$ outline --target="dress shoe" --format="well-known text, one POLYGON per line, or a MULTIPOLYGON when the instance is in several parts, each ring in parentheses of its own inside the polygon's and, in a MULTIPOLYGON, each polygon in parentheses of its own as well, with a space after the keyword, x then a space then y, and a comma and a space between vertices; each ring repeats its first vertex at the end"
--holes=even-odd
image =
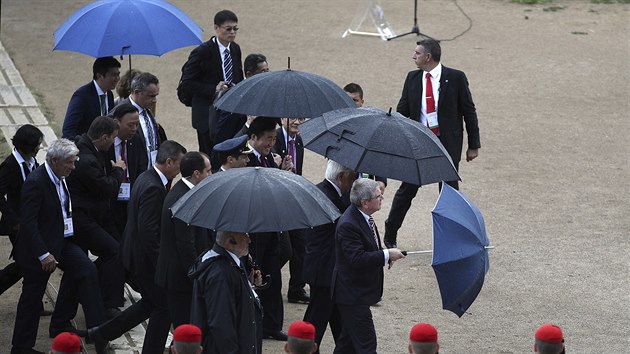
POLYGON ((301 292, 293 293, 289 293, 287 294, 288 302, 291 303, 296 303, 309 304, 310 300, 310 298, 303 289, 301 292))
POLYGON ((49 336, 50 338, 54 338, 58 335, 63 332, 68 332, 77 334, 79 336, 86 336, 87 331, 83 330, 79 330, 73 326, 57 327, 51 327, 53 326, 49 327, 49 336))
POLYGON ((279 341, 287 341, 288 337, 286 333, 282 331, 279 331, 275 332, 263 333, 263 338, 266 339, 273 339, 279 341))
POLYGON ((99 326, 90 328, 86 332, 86 339, 93 341, 97 354, 103 354, 107 353, 107 349, 109 346, 109 341, 102 336, 100 332, 99 326))
POLYGON ((40 314, 40 318, 41 317, 51 316, 52 315, 52 311, 46 310, 42 310, 40 314))
POLYGON ((394 242, 384 241, 385 247, 389 249, 392 248, 398 248, 396 242, 394 242))
POLYGON ((34 349, 30 348, 24 348, 12 347, 11 352, 11 354, 45 354, 44 352, 38 351, 34 349))

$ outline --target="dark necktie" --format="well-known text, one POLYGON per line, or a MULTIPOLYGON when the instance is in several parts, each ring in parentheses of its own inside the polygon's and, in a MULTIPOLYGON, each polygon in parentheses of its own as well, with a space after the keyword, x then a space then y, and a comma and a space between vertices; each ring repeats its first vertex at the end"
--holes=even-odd
POLYGON ((26 179, 30 173, 31 172, 29 167, 26 161, 23 161, 22 163, 23 173, 24 171, 25 181, 26 179))
POLYGON ((375 225, 374 219, 370 216, 368 222, 370 227, 372 231, 376 246, 380 249, 378 238, 375 225))
POLYGON ((126 141, 121 141, 120 146, 120 157, 125 163, 126 168, 124 170, 125 174, 124 172, 123 182, 127 181, 127 169, 128 167, 126 166, 127 162, 126 153, 126 141))
POLYGON ((100 95, 99 96, 100 101, 100 105, 101 115, 103 116, 107 115, 106 95, 107 94, 102 94, 100 95))
POLYGON ((294 165, 293 172, 297 171, 296 170, 297 163, 296 161, 295 140, 293 139, 289 139, 288 142, 288 148, 289 154, 294 165))
POLYGON ((261 166, 263 167, 267 167, 267 162, 265 157, 261 155, 260 158, 261 166))
MULTIPOLYGON (((433 91, 431 79, 431 75, 428 71, 426 74, 426 110, 427 114, 432 113, 436 111, 434 95, 433 97, 433 91)), ((430 128, 430 125, 427 119, 427 127, 428 127, 432 130, 434 134, 438 135, 438 129, 440 128, 430 128)))
POLYGON ((142 115, 147 129, 150 149, 152 151, 156 150, 155 135, 154 128, 151 120, 148 113, 147 109, 142 110, 142 115))
POLYGON ((233 76, 232 60, 230 52, 227 48, 224 52, 223 65, 224 65, 225 77, 225 81, 228 82, 232 82, 233 76))

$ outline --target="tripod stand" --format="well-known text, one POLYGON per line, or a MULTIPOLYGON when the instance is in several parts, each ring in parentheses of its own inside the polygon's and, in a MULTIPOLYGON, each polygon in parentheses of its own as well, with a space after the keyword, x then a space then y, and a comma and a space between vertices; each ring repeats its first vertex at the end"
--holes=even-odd
POLYGON ((418 36, 422 36, 426 37, 430 39, 435 39, 421 32, 420 31, 418 26, 417 15, 417 0, 414 0, 414 23, 412 28, 410 32, 404 33, 393 37, 387 38, 387 42, 388 41, 395 39, 412 34, 416 34, 418 36))

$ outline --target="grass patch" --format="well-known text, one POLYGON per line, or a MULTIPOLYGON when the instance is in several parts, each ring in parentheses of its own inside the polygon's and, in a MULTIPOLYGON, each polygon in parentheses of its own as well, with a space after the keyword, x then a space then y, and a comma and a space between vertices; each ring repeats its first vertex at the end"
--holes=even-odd
POLYGON ((594 4, 610 4, 617 3, 626 4, 630 4, 630 0, 591 0, 590 2, 594 4))
POLYGON ((551 3, 551 0, 511 0, 511 2, 519 4, 530 5, 540 4, 551 3))

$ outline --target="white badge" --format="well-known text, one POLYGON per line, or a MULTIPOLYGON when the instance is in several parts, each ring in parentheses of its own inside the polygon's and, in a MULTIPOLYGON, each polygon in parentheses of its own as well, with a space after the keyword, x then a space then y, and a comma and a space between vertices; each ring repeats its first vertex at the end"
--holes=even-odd
POLYGON ((73 224, 72 217, 70 217, 64 219, 64 237, 69 237, 73 236, 73 224))
POLYGON ((129 182, 122 182, 120 186, 117 200, 120 201, 129 201, 130 197, 130 191, 131 187, 129 182))
POLYGON ((426 115, 429 128, 433 129, 438 127, 438 121, 437 112, 431 112, 426 115))
POLYGON ((151 151, 150 154, 150 159, 151 159, 150 163, 151 165, 155 164, 157 156, 158 151, 156 149, 155 151, 151 151))

